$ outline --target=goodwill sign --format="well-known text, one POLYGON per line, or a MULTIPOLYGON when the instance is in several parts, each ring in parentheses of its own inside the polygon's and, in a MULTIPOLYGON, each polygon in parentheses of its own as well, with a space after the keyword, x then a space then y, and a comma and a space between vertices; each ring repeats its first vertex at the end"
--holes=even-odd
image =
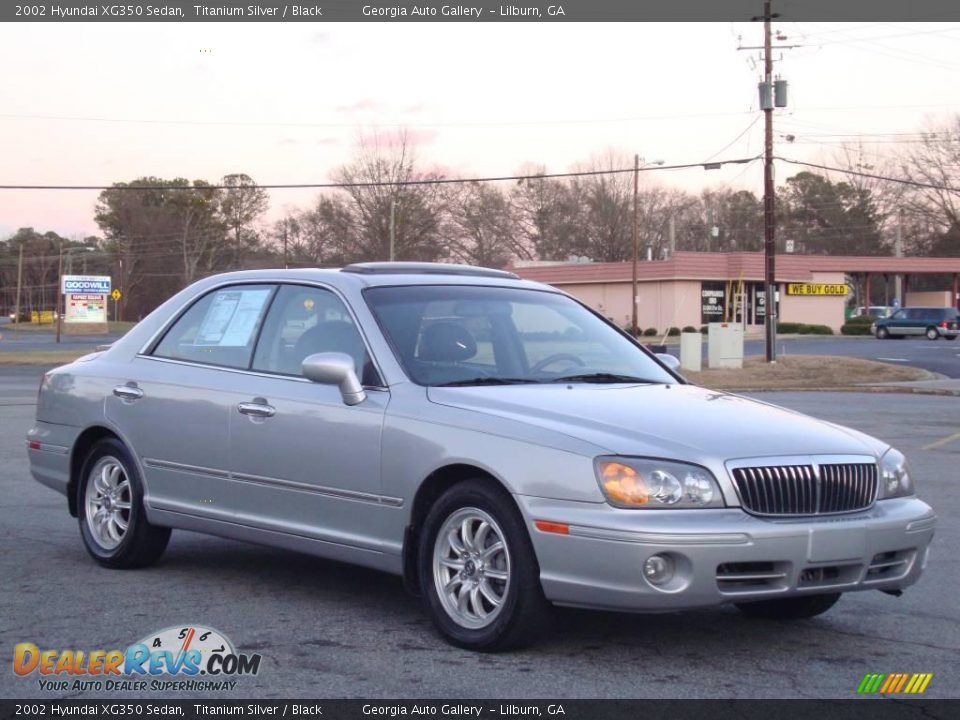
POLYGON ((64 275, 62 278, 62 285, 61 290, 63 294, 81 293, 88 294, 99 294, 108 295, 111 291, 111 276, 64 275))

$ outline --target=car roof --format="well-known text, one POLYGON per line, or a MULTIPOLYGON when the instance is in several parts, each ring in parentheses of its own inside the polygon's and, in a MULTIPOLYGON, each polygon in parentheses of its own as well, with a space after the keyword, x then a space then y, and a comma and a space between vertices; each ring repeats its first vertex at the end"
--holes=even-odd
POLYGON ((339 288, 409 285, 461 285, 498 286, 522 289, 548 290, 561 293, 558 289, 538 282, 522 279, 513 273, 502 270, 444 263, 359 263, 340 268, 263 269, 239 271, 212 276, 206 280, 246 282, 323 282, 339 288))

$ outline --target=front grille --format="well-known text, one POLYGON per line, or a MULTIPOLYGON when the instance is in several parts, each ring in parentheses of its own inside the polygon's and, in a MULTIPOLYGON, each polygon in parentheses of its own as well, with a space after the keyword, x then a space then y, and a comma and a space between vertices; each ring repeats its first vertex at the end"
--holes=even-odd
POLYGON ((835 463, 818 465, 808 464, 744 467, 733 468, 733 476, 742 505, 749 512, 766 515, 807 515, 841 513, 864 509, 872 504, 877 490, 877 465, 870 463, 835 463))

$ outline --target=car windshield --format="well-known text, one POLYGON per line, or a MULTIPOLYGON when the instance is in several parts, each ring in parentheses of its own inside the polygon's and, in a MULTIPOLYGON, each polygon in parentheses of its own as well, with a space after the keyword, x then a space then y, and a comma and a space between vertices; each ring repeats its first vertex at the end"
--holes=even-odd
POLYGON ((626 337, 571 298, 552 292, 511 288, 456 285, 409 286, 368 288, 363 294, 409 377, 419 385, 436 386, 499 385, 562 382, 615 383, 643 382, 672 384, 677 380, 626 337))

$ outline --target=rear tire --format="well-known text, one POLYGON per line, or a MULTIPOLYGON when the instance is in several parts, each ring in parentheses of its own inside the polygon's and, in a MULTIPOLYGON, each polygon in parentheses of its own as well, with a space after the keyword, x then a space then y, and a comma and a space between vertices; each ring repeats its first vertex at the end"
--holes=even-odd
POLYGON ((812 618, 829 610, 841 598, 841 593, 833 593, 776 599, 745 603, 736 603, 736 607, 748 617, 779 620, 795 620, 812 618))
POLYGON ((957 336, 955 335, 946 335, 945 334, 944 339, 951 341, 955 340, 957 336))
POLYGON ((940 336, 938 330, 934 327, 928 327, 925 333, 927 339, 933 341, 938 340, 940 336))
POLYGON ((885 327, 881 327, 876 330, 876 338, 882 340, 889 338, 889 331, 885 327))
POLYGON ((81 534, 86 549, 99 564, 109 568, 126 569, 144 567, 155 563, 165 551, 171 530, 149 524, 143 505, 143 485, 135 463, 126 447, 116 438, 99 440, 91 449, 83 465, 78 484, 78 517, 81 534))
POLYGON ((552 607, 544 596, 540 582, 540 569, 522 516, 509 493, 488 481, 474 479, 458 483, 444 492, 431 508, 424 523, 417 555, 421 595, 434 625, 450 643, 466 649, 488 652, 519 648, 535 641, 548 624, 552 607))

